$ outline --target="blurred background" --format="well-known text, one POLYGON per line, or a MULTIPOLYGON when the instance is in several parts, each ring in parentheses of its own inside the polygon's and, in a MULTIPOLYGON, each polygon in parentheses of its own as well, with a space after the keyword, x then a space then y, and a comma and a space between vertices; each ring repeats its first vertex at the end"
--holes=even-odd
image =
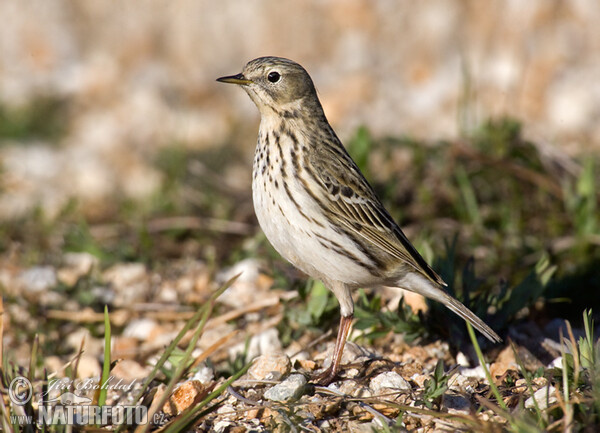
MULTIPOLYGON (((223 278, 222 271, 243 262, 249 276, 246 288, 230 299, 250 304, 259 288, 299 289, 300 296, 274 317, 283 347, 296 340, 309 326, 313 331, 334 328, 338 312, 336 302, 322 290, 314 304, 304 302, 315 289, 274 253, 257 226, 251 202, 250 178, 259 114, 243 90, 215 82, 216 77, 238 73, 247 61, 266 54, 288 57, 302 64, 312 76, 330 122, 380 196, 415 245, 459 295, 496 330, 506 336, 515 320, 528 320, 525 333, 556 337, 565 317, 580 321, 582 309, 600 305, 600 224, 598 218, 598 156, 600 146, 600 3, 594 0, 469 1, 465 0, 399 1, 394 0, 226 1, 193 0, 116 2, 97 0, 2 0, 0 9, 0 284, 7 307, 5 333, 25 360, 32 335, 46 328, 47 352, 72 353, 78 342, 64 348, 64 337, 78 327, 63 326, 77 310, 102 311, 105 304, 136 316, 148 305, 187 311, 200 304, 223 278)), ((449 332, 447 313, 428 316, 436 322, 414 332, 449 332)), ((376 317, 391 298, 384 298, 363 307, 376 317)))
POLYGON ((18 219, 40 205, 46 214, 55 217, 73 196, 79 200, 86 215, 98 216, 110 211, 114 194, 136 199, 152 196, 166 179, 153 163, 164 148, 175 146, 197 152, 233 144, 244 155, 233 170, 226 172, 227 181, 246 188, 258 121, 258 112, 243 91, 215 83, 215 77, 239 72, 247 61, 266 54, 288 57, 304 65, 314 79, 327 114, 343 141, 348 141, 359 126, 366 125, 374 136, 407 136, 424 140, 452 139, 467 135, 487 119, 509 116, 523 122, 524 136, 571 155, 600 150, 600 131, 600 5, 594 0, 552 1, 476 1, 438 0, 427 2, 370 1, 364 0, 290 2, 286 1, 222 2, 196 0, 121 2, 58 0, 19 1, 5 0, 0 5, 3 24, 0 29, 0 219, 18 219))

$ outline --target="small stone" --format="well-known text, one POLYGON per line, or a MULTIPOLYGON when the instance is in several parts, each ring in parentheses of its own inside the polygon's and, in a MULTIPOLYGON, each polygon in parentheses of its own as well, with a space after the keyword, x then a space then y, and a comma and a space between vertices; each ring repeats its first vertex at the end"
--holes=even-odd
POLYGON ((173 393, 163 407, 163 412, 169 415, 177 415, 179 414, 192 405, 196 403, 207 394, 206 387, 198 381, 190 380, 189 381, 183 382, 173 393))
POLYGON ((111 375, 130 383, 137 380, 141 380, 147 377, 151 369, 142 366, 136 361, 127 359, 123 359, 117 363, 115 367, 111 371, 111 375))
POLYGON ((220 297, 219 301, 224 304, 234 308, 240 308, 249 305, 257 300, 258 293, 263 293, 263 297, 270 296, 267 292, 268 288, 260 284, 260 262, 255 259, 246 259, 239 262, 229 269, 221 274, 218 279, 224 282, 236 275, 240 274, 236 281, 226 289, 220 297))
POLYGON ((422 374, 417 373, 410 377, 410 379, 417 385, 418 389, 423 387, 426 380, 430 379, 430 376, 422 374))
MULTIPOLYGON (((276 352, 281 352, 281 341, 280 343, 278 332, 276 328, 269 328, 259 334, 252 336, 247 351, 246 361, 249 361, 261 355, 276 352)), ((230 348, 229 353, 230 358, 233 359, 240 353, 244 351, 246 344, 243 342, 230 348)))
POLYGON ((157 297, 157 301, 165 303, 173 303, 177 302, 178 298, 178 293, 176 289, 170 284, 164 284, 160 289, 157 297))
MULTIPOLYGON (((354 380, 343 380, 339 385, 338 390, 342 393, 353 397, 364 398, 372 397, 372 393, 370 389, 364 386, 360 385, 354 380)), ((329 386, 331 387, 335 387, 335 382, 329 386)))
POLYGON ((392 371, 388 371, 380 374, 371 379, 369 386, 372 391, 376 394, 383 393, 389 393, 390 390, 395 391, 409 391, 412 389, 410 384, 401 376, 397 373, 392 371))
POLYGON ((147 296, 150 291, 150 283, 145 265, 141 263, 119 263, 109 268, 103 273, 103 277, 106 282, 110 283, 115 292, 115 296, 114 305, 120 307, 129 307, 133 303, 141 302, 145 301, 147 296))
POLYGON ((459 367, 459 373, 464 376, 470 377, 474 377, 479 379, 483 379, 486 377, 483 369, 481 365, 476 366, 478 367, 470 368, 465 368, 459 367))
POLYGON ((475 378, 469 377, 459 374, 455 374, 450 381, 449 388, 455 391, 460 392, 467 392, 472 393, 474 389, 478 384, 478 380, 475 378))
POLYGON ((295 365, 298 368, 309 371, 314 371, 317 367, 317 365, 315 361, 306 359, 307 360, 301 359, 297 359, 295 365))
MULTIPOLYGON (((353 421, 355 420, 347 422, 347 431, 350 433, 371 433, 375 431, 381 431, 381 424, 374 420, 369 422, 353 421)), ((358 408, 361 410, 363 409, 358 408)))
MULTIPOLYGON (((346 364, 357 363, 370 359, 374 357, 374 353, 373 353, 353 342, 348 341, 345 345, 341 361, 342 365, 346 364)), ((324 359, 323 366, 328 367, 331 363, 332 358, 335 345, 333 343, 328 346, 326 351, 318 354, 315 358, 317 360, 324 359)))
POLYGON ((96 358, 96 357, 87 354, 83 354, 80 358, 78 363, 77 370, 77 376, 82 379, 88 379, 94 377, 100 377, 102 370, 100 364, 96 358))
POLYGON ((258 356, 248 371, 248 373, 253 379, 260 380, 278 380, 287 375, 291 370, 291 362, 288 356, 280 352, 276 352, 258 356))
POLYGON ((456 356, 456 363, 462 367, 470 367, 470 363, 466 355, 462 352, 458 352, 458 353, 456 356))
POLYGON ((100 356, 104 350, 104 340, 102 339, 93 337, 89 329, 81 327, 68 334, 65 341, 66 346, 76 351, 80 350, 83 341, 83 349, 85 353, 93 355, 100 356))
POLYGON ((56 286, 58 281, 55 269, 50 266, 37 266, 24 271, 19 275, 18 280, 22 289, 30 294, 38 294, 48 290, 56 286))
POLYGON ((123 331, 122 335, 125 337, 135 338, 141 341, 145 341, 149 339, 152 332, 157 325, 156 321, 148 318, 132 319, 123 331))
POLYGON ((91 254, 84 252, 71 252, 63 254, 63 265, 58 271, 58 279, 65 284, 69 286, 74 286, 81 277, 90 273, 93 269, 98 267, 99 263, 99 259, 91 254))
POLYGON ((462 395, 449 393, 445 393, 442 397, 442 408, 446 408, 450 413, 462 413, 468 415, 470 412, 471 405, 469 400, 462 395))
POLYGON ((556 389, 552 386, 545 386, 534 393, 534 396, 528 398, 525 402, 525 408, 534 408, 534 397, 540 409, 540 410, 544 410, 553 404, 557 402, 556 393, 556 389))
POLYGON ((236 423, 235 423, 231 421, 224 420, 220 420, 215 423, 213 427, 215 433, 223 433, 229 430, 230 427, 235 426, 236 423))
POLYGON ((264 397, 269 400, 283 402, 297 399, 302 396, 307 382, 305 376, 298 374, 294 374, 289 376, 286 380, 274 386, 265 392, 264 397))
POLYGON ((64 362, 57 356, 48 356, 44 358, 44 366, 48 372, 49 374, 61 372, 64 368, 64 362))
POLYGON ((117 336, 113 337, 112 346, 112 352, 113 356, 117 358, 132 359, 139 355, 139 340, 133 337, 117 336))
POLYGON ((563 363, 562 356, 556 358, 552 361, 550 363, 548 366, 548 368, 555 368, 562 369, 563 365, 563 363))
POLYGON ((490 373, 495 382, 498 384, 497 379, 499 377, 503 377, 506 372, 510 369, 514 370, 518 370, 518 364, 517 364, 512 346, 506 346, 500 353, 496 358, 495 362, 490 365, 490 373))
POLYGON ((199 367, 195 374, 191 377, 191 380, 196 380, 204 384, 207 384, 213 381, 214 377, 214 373, 213 369, 203 364, 203 365, 199 367))

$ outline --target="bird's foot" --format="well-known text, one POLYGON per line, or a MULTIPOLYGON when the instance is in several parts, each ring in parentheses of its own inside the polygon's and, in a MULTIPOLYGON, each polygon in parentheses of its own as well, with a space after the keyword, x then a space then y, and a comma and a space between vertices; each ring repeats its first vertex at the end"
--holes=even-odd
POLYGON ((323 386, 325 387, 332 383, 337 377, 337 372, 332 369, 334 368, 329 367, 323 372, 313 377, 311 381, 313 384, 323 386))

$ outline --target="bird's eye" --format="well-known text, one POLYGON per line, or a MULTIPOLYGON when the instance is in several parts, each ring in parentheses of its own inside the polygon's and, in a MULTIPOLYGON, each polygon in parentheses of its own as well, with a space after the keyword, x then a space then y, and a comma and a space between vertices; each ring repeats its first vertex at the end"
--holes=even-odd
POLYGON ((280 73, 273 71, 268 74, 267 78, 271 83, 275 83, 279 81, 281 77, 280 73))

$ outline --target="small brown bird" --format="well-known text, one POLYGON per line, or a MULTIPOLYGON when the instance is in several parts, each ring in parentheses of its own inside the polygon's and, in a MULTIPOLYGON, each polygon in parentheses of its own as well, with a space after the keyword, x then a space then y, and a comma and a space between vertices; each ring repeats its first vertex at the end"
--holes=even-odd
POLYGON ((443 290, 446 285, 415 249, 386 210, 328 123, 309 74, 299 64, 287 59, 275 57, 261 57, 249 62, 240 74, 222 77, 216 81, 241 85, 261 112, 261 120, 254 160, 252 186, 254 207, 260 226, 275 249, 292 264, 315 279, 319 279, 334 293, 340 304, 341 320, 331 366, 315 379, 320 384, 326 385, 333 381, 339 371, 342 353, 353 318, 353 301, 350 290, 362 287, 392 286, 406 289, 442 303, 471 324, 491 341, 500 342, 500 337, 464 305, 443 290))

